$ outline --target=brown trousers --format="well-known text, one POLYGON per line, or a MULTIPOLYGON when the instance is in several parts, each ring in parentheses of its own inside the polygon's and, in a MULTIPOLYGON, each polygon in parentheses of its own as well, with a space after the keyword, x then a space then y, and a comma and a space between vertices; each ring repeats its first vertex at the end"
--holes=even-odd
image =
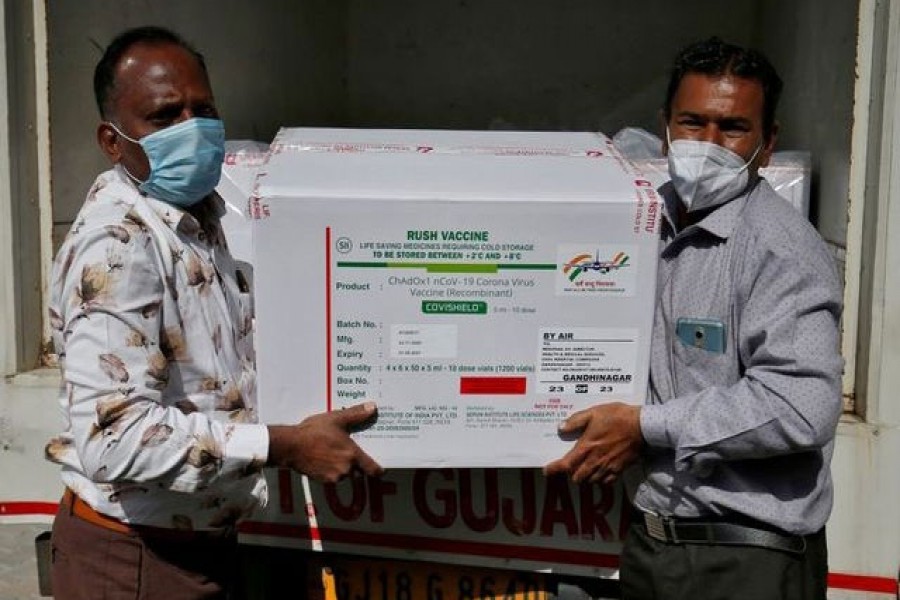
POLYGON ((222 600, 229 599, 238 571, 236 535, 190 540, 169 540, 143 536, 136 533, 120 533, 87 522, 72 514, 70 507, 61 504, 53 525, 51 541, 51 572, 53 597, 57 600, 222 600))

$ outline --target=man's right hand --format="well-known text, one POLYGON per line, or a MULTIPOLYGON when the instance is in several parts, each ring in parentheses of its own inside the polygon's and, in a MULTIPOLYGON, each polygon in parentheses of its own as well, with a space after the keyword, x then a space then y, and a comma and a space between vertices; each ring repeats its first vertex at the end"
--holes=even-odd
POLYGON ((312 415, 296 425, 268 425, 270 440, 268 465, 290 468, 319 481, 333 483, 347 476, 356 466, 368 475, 375 476, 382 473, 383 469, 353 441, 349 434, 350 431, 375 417, 377 410, 374 403, 368 402, 340 410, 312 415))
POLYGON ((587 481, 611 484, 617 480, 626 467, 638 459, 644 444, 640 423, 640 407, 615 402, 594 406, 574 413, 560 426, 559 432, 564 435, 579 433, 578 441, 563 457, 546 465, 543 470, 545 477, 563 473, 568 474, 575 484, 587 481))

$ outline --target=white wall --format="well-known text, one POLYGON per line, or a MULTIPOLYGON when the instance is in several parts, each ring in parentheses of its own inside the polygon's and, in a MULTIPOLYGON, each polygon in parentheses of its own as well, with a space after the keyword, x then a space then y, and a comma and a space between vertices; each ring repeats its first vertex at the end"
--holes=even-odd
POLYGON ((3 52, 4 60, 0 60, 0 376, 14 373, 16 366, 16 345, 14 332, 16 331, 14 250, 12 229, 13 217, 10 171, 9 127, 8 84, 6 57, 5 13, 3 3, 0 3, 0 48, 3 52))
MULTIPOLYGON (((846 347, 853 358, 865 357, 856 376, 856 392, 863 392, 864 419, 846 418, 839 426, 833 469, 836 497, 833 515, 829 525, 830 563, 842 572, 868 574, 896 580, 900 566, 900 512, 896 509, 900 492, 900 470, 896 461, 900 453, 900 407, 897 391, 900 387, 900 295, 900 191, 900 0, 862 0, 860 24, 869 37, 860 40, 859 123, 854 124, 859 142, 854 148, 854 178, 865 184, 854 183, 854 192, 848 238, 848 269, 860 269, 847 285, 860 285, 858 295, 848 288, 848 310, 861 314, 858 340, 846 347)), ((868 596, 872 598, 896 597, 895 593, 868 596)))
POLYGON ((0 228, 0 323, 0 375, 6 375, 19 370, 36 368, 39 364, 41 339, 40 332, 43 315, 41 308, 42 287, 41 270, 40 200, 37 182, 37 124, 33 38, 34 23, 31 3, 5 1, 1 12, 3 31, 0 36, 3 65, 0 69, 0 119, 0 228))

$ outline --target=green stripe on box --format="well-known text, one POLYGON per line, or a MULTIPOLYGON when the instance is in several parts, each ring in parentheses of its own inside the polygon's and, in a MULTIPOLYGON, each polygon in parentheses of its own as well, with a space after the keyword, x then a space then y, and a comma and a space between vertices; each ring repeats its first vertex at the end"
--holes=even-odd
POLYGON ((433 273, 495 273, 502 270, 521 270, 542 271, 553 270, 557 269, 557 264, 511 264, 475 263, 430 263, 408 262, 366 262, 338 261, 337 268, 380 268, 403 269, 421 269, 433 273))
POLYGON ((502 270, 536 270, 534 271, 543 270, 555 270, 558 266, 555 264, 502 264, 497 267, 502 270))
POLYGON ((386 262, 344 262, 340 261, 336 263, 338 268, 386 268, 390 265, 386 262))
POLYGON ((498 265, 494 264, 458 263, 428 263, 425 270, 430 273, 496 273, 498 269, 498 265))

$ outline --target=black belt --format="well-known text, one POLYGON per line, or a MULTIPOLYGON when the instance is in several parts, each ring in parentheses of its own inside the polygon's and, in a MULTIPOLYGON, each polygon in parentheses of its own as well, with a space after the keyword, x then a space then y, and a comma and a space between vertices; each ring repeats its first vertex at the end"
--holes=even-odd
POLYGON ((636 511, 642 517, 645 530, 650 537, 658 541, 669 544, 708 544, 741 545, 762 547, 800 554, 806 551, 806 539, 802 536, 783 533, 748 525, 727 522, 695 520, 680 520, 643 511, 636 511))

